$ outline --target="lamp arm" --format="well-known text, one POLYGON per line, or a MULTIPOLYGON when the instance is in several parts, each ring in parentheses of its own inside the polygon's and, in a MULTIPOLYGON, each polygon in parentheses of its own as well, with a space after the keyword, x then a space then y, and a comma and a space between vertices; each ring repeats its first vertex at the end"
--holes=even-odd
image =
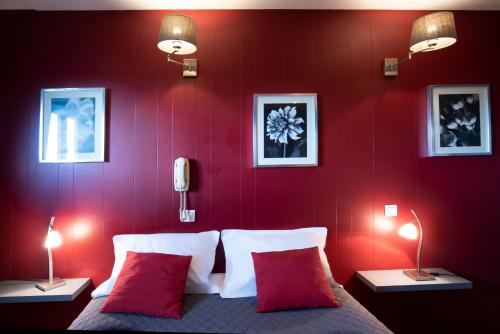
POLYGON ((423 241, 423 235, 424 233, 423 226, 418 216, 414 210, 412 208, 411 211, 414 216, 419 227, 419 242, 417 252, 417 271, 419 275, 420 273, 420 263, 421 253, 423 241))
POLYGON ((170 62, 183 66, 184 71, 185 70, 192 71, 192 69, 191 64, 187 64, 187 65, 182 62, 177 61, 171 58, 171 56, 177 53, 177 50, 172 51, 174 52, 168 54, 167 57, 167 61, 170 62))
POLYGON ((406 62, 407 60, 411 60, 413 55, 417 53, 418 53, 430 50, 432 49, 432 47, 428 47, 428 48, 414 52, 412 51, 409 52, 407 57, 403 58, 399 60, 398 61, 396 65, 400 65, 402 63, 406 62))
POLYGON ((399 60, 398 61, 396 65, 399 65, 407 61, 407 60, 411 60, 411 55, 412 57, 413 52, 409 52, 407 57, 403 58, 399 60))
POLYGON ((171 58, 170 56, 174 54, 173 52, 172 54, 168 54, 167 59, 168 62, 172 62, 178 64, 182 66, 184 66, 184 64, 171 58))

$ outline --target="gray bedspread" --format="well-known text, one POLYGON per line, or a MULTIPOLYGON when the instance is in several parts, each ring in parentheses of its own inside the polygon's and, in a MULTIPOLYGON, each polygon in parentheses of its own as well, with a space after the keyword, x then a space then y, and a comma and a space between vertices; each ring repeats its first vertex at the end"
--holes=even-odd
POLYGON ((224 333, 309 333, 390 333, 392 332, 379 321, 342 288, 333 289, 342 306, 338 308, 293 310, 269 313, 256 313, 256 306, 257 301, 255 297, 247 298, 223 299, 218 294, 208 295, 185 295, 184 302, 184 315, 182 319, 167 319, 134 314, 100 313, 100 308, 106 297, 93 299, 73 322, 69 328, 71 330, 100 330, 151 331, 180 332, 224 333))

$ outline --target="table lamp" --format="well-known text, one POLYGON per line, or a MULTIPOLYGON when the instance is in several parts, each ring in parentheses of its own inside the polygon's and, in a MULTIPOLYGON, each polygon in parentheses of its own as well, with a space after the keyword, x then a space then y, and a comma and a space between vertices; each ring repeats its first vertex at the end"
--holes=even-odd
POLYGON ((35 286, 42 291, 47 291, 64 285, 67 283, 63 280, 58 278, 53 278, 53 269, 52 248, 58 247, 61 245, 62 241, 61 237, 58 231, 56 231, 54 227, 55 217, 51 217, 49 224, 47 236, 45 242, 45 246, 48 251, 49 274, 49 278, 48 280, 36 283, 35 286))
POLYGON ((415 211, 411 209, 412 214, 414 215, 415 219, 404 225, 399 229, 398 234, 405 238, 414 240, 417 239, 417 234, 419 237, 419 241, 417 253, 417 269, 408 270, 404 270, 403 273, 414 280, 418 281, 422 281, 435 280, 436 278, 432 275, 426 272, 421 270, 420 265, 421 252, 422 248, 423 240, 423 227, 421 222, 418 216, 415 211), (416 223, 419 227, 419 233, 417 230, 416 223))

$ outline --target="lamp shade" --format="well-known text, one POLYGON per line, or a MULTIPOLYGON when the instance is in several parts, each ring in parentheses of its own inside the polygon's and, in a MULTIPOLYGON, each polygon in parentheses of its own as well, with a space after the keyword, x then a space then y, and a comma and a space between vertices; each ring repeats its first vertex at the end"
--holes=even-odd
POLYGON ((417 239, 418 232, 417 231, 417 227, 412 223, 408 223, 404 225, 399 229, 398 234, 403 237, 409 239, 413 239, 411 240, 417 239))
POLYGON ((187 16, 176 14, 171 14, 163 16, 157 45, 160 50, 168 53, 172 53, 176 50, 176 54, 182 55, 194 53, 197 49, 196 44, 196 24, 193 19, 187 16))
POLYGON ((50 230, 47 235, 45 242, 45 247, 48 248, 53 248, 58 247, 62 244, 62 240, 61 236, 58 231, 54 230, 50 230))
POLYGON ((410 52, 424 52, 438 50, 450 46, 456 42, 457 38, 453 12, 438 12, 426 15, 415 20, 412 27, 410 46, 410 52))

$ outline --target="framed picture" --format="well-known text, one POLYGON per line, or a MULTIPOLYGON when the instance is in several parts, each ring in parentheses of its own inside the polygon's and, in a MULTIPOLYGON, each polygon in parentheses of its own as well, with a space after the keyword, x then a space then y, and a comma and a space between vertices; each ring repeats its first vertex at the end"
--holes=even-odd
POLYGON ((430 156, 477 155, 492 155, 492 149, 489 91, 489 85, 452 85, 448 86, 428 86, 428 150, 430 156))
POLYGON ((103 162, 104 160, 105 125, 105 88, 66 88, 62 89, 41 89, 41 104, 39 138, 39 161, 43 163, 103 162))
POLYGON ((254 167, 303 166, 318 166, 318 137, 317 114, 317 94, 254 94, 254 124, 253 128, 254 146, 254 167))

